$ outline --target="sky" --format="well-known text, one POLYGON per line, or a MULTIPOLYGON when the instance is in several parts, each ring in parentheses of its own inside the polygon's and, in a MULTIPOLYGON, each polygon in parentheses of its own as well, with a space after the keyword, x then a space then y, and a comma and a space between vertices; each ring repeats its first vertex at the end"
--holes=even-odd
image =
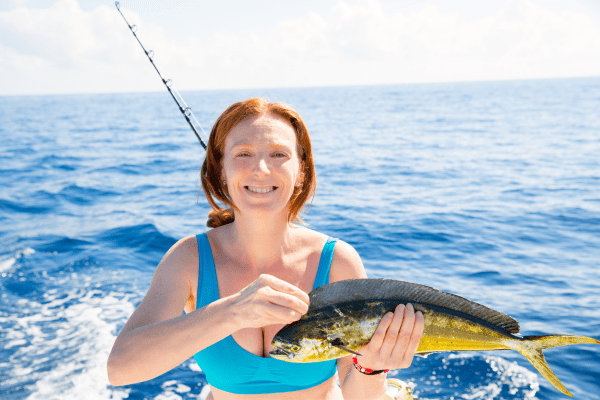
MULTIPOLYGON (((242 0, 209 0, 148 1, 122 0, 119 7, 131 25, 136 23, 138 36, 146 48, 154 51, 154 59, 163 76, 172 79, 178 91, 192 90, 389 84, 600 76, 600 0, 242 0)), ((111 0, 0 0, 0 95, 142 92, 165 90, 161 82, 111 0)))

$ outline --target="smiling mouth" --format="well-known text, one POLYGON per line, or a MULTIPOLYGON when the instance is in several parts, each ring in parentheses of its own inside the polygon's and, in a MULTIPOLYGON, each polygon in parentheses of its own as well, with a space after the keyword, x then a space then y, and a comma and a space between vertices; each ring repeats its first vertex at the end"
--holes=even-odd
POLYGON ((272 186, 260 188, 256 187, 244 186, 244 188, 254 193, 268 193, 273 191, 277 189, 277 187, 276 186, 272 186))

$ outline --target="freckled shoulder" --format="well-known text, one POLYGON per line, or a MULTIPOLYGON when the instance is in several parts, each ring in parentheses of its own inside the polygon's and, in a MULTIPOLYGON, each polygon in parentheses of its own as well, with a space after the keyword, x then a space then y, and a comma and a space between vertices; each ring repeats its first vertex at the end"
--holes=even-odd
POLYGON ((186 312, 193 311, 195 308, 199 268, 198 242, 195 236, 189 236, 181 239, 168 250, 160 264, 166 264, 165 267, 169 269, 172 276, 178 279, 183 280, 187 283, 187 291, 186 312))
POLYGON ((298 247, 307 248, 311 249, 311 251, 316 251, 320 252, 327 240, 327 235, 321 233, 302 226, 295 225, 293 229, 295 238, 295 243, 298 247))
POLYGON ((342 280, 351 279, 358 279, 367 278, 367 276, 361 259, 356 250, 351 245, 339 239, 336 244, 330 271, 330 283, 342 280))
POLYGON ((196 236, 187 236, 189 237, 182 238, 169 249, 161 262, 168 261, 179 273, 187 275, 191 271, 198 265, 198 246, 196 236))
POLYGON ((169 249, 160 262, 153 275, 150 285, 146 294, 119 334, 118 340, 137 328, 164 321, 180 316, 183 309, 189 310, 188 304, 191 292, 190 285, 194 265, 197 271, 198 260, 196 240, 193 236, 179 240, 169 249))

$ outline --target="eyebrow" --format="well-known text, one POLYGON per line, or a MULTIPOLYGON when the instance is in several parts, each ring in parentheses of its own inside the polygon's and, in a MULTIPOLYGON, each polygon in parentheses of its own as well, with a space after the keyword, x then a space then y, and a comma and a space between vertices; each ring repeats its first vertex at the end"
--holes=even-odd
MULTIPOLYGON (((255 145, 247 142, 238 142, 240 143, 235 143, 231 148, 232 150, 235 149, 239 147, 255 147, 255 145)), ((290 144, 280 143, 274 143, 270 145, 269 144, 269 148, 283 148, 290 149, 292 148, 288 145, 290 144)))

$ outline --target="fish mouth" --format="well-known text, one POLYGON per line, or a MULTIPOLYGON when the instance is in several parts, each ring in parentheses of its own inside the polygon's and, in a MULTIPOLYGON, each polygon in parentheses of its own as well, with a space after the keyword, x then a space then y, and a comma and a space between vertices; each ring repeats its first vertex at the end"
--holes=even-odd
POLYGON ((295 354, 286 350, 280 348, 276 348, 272 350, 269 353, 270 356, 279 357, 286 357, 289 359, 290 359, 294 358, 295 354))

